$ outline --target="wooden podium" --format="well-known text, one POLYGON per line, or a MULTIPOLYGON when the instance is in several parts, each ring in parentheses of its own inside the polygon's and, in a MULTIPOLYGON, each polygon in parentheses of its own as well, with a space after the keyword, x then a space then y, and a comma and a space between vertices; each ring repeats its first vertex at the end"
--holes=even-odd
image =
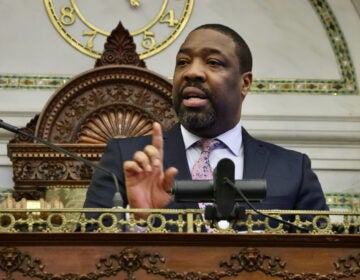
POLYGON ((173 233, 11 233, 0 233, 0 279, 44 279, 48 280, 73 279, 173 279, 197 280, 204 279, 294 279, 298 280, 329 279, 360 279, 360 237, 356 234, 322 235, 300 234, 243 234, 173 233))

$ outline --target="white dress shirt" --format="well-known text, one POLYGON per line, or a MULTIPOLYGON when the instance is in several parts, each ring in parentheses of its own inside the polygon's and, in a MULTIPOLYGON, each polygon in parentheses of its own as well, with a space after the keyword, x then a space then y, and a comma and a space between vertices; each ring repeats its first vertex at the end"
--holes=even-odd
MULTIPOLYGON (((242 134, 241 121, 235 127, 228 131, 216 137, 216 139, 220 140, 224 145, 217 148, 210 153, 210 157, 209 159, 212 170, 214 170, 220 160, 224 158, 229 158, 234 162, 235 168, 235 179, 240 181, 243 177, 244 159, 244 150, 242 140, 242 134)), ((181 125, 181 130, 185 145, 188 164, 191 173, 193 167, 195 163, 199 158, 201 153, 201 148, 197 145, 193 145, 201 138, 193 134, 187 130, 181 125)))
MULTIPOLYGON (((224 158, 229 158, 234 162, 235 168, 235 180, 241 180, 243 176, 244 156, 244 150, 242 140, 242 129, 240 121, 235 127, 228 131, 216 137, 216 139, 220 140, 224 145, 217 148, 210 153, 210 157, 209 159, 212 170, 214 170, 220 160, 224 158)), ((188 164, 191 173, 193 167, 195 163, 199 158, 201 153, 201 147, 194 145, 201 138, 191 133, 187 130, 181 125, 181 131, 182 135, 185 145, 188 164)), ((224 229, 228 228, 229 224, 227 221, 219 221, 218 226, 224 229)), ((135 226, 137 232, 142 232, 148 228, 146 227, 135 226)), ((203 208, 204 203, 199 203, 200 208, 203 208)), ((210 231, 212 229, 207 229, 210 231)))

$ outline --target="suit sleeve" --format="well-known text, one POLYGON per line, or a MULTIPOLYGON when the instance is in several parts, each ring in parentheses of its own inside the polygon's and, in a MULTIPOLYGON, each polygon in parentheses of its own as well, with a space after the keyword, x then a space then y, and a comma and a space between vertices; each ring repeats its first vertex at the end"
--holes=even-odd
MULTIPOLYGON (((115 191, 115 185, 114 180, 112 176, 100 170, 95 170, 89 187, 87 192, 85 201, 84 208, 113 208, 113 198, 115 191)), ((112 138, 108 143, 105 151, 99 163, 103 167, 113 172, 116 176, 118 180, 120 191, 124 199, 125 200, 125 192, 123 172, 123 161, 119 146, 116 140, 112 138)), ((123 202, 127 205, 127 201, 123 202)))
POLYGON ((326 204, 326 200, 324 194, 317 176, 314 172, 311 167, 311 162, 308 156, 304 154, 303 157, 303 175, 297 198, 295 209, 300 210, 328 210, 328 206, 326 204))

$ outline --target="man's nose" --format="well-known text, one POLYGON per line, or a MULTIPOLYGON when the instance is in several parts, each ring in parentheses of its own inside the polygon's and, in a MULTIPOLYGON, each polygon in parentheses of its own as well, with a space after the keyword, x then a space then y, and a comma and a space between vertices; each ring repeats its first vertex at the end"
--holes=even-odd
POLYGON ((199 62, 193 61, 188 67, 184 73, 184 77, 186 80, 193 81, 197 80, 204 81, 205 81, 206 77, 205 69, 203 65, 199 62))

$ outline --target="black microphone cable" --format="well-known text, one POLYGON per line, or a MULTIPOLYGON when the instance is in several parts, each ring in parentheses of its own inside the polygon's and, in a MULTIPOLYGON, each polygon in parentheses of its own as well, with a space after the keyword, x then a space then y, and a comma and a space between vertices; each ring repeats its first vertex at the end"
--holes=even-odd
POLYGON ((285 220, 279 219, 275 217, 263 213, 255 208, 246 197, 241 190, 242 189, 237 188, 235 185, 229 178, 225 177, 224 178, 225 183, 229 184, 232 188, 236 190, 236 191, 241 197, 246 204, 255 212, 261 216, 266 217, 270 219, 274 220, 278 222, 295 228, 302 231, 309 232, 311 231, 311 229, 299 226, 293 223, 289 222, 285 220))

